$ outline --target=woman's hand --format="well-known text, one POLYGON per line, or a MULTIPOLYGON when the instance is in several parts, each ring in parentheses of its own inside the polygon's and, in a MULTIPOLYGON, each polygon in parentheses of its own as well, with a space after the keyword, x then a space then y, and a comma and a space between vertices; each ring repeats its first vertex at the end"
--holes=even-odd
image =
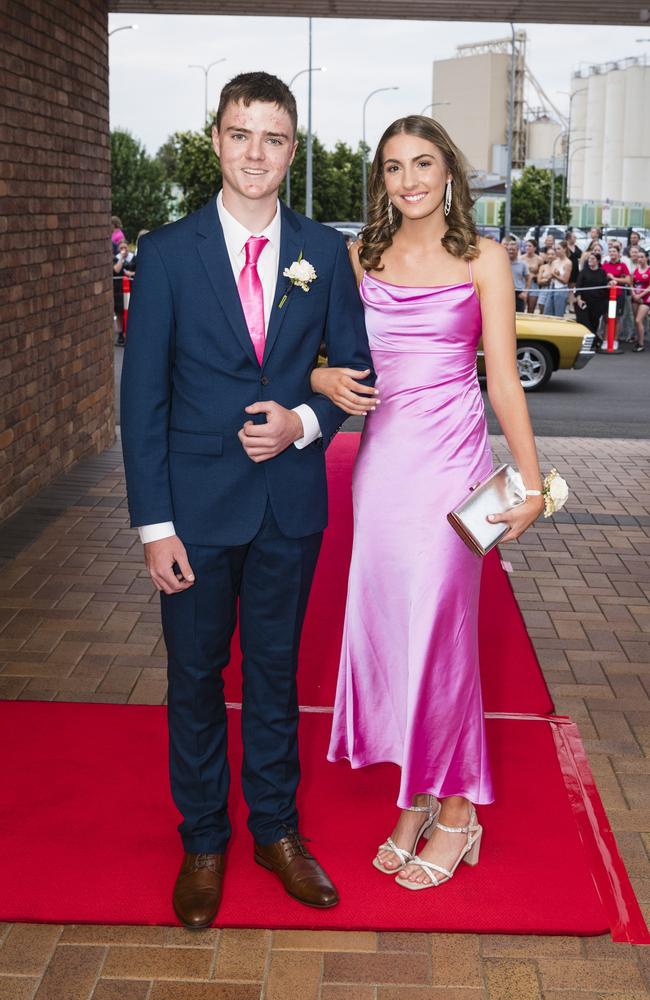
POLYGON ((488 515, 487 520, 491 523, 506 523, 509 527, 508 532, 500 539, 499 544, 517 539, 544 511, 544 496, 527 497, 525 502, 517 505, 502 513, 488 515))
POLYGON ((311 387, 314 392, 327 396, 334 404, 350 415, 364 415, 374 410, 379 403, 378 392, 375 388, 363 385, 358 381, 367 377, 370 373, 369 369, 361 371, 348 368, 322 367, 317 367, 312 372, 310 380, 311 387))

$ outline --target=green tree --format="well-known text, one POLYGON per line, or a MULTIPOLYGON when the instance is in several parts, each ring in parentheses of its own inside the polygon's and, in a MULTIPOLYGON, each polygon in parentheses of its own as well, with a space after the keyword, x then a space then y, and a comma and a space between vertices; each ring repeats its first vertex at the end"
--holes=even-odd
MULTIPOLYGON (((516 226, 527 226, 549 223, 550 214, 551 171, 529 166, 524 168, 520 179, 513 182, 512 189, 512 224, 516 226)), ((571 219, 571 209, 566 199, 562 200, 562 178, 557 174, 554 179, 555 188, 554 197, 554 221, 559 224, 569 224, 571 219)), ((505 216, 505 206, 501 205, 500 220, 503 224, 505 216)))
MULTIPOLYGON (((315 135, 312 144, 313 174, 313 218, 319 221, 356 220, 361 219, 361 146, 355 153, 346 143, 338 142, 333 151, 327 150, 315 135)), ((307 138, 305 130, 299 130, 298 137, 299 144, 291 171, 291 205, 295 210, 305 213, 306 176, 306 152, 307 138)), ((281 196, 286 198, 286 182, 281 189, 281 196)))
POLYGON ((161 148, 158 155, 162 157, 168 166, 170 179, 181 191, 179 206, 182 215, 196 210, 212 198, 221 185, 221 173, 218 160, 213 149, 210 123, 201 131, 186 131, 174 133, 161 148))
POLYGON ((140 229, 150 229, 162 225, 168 220, 171 196, 170 185, 158 160, 149 156, 141 143, 125 130, 118 129, 111 132, 112 171, 111 175, 112 195, 112 212, 120 218, 127 237, 133 240, 140 229))

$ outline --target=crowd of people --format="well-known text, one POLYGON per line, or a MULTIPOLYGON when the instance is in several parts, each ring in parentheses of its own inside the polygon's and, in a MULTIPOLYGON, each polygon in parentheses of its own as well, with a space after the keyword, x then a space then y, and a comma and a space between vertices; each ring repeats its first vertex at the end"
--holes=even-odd
POLYGON ((613 285, 620 289, 617 296, 616 339, 630 343, 634 352, 644 351, 646 321, 650 310, 650 270, 647 250, 641 246, 639 234, 632 231, 626 244, 612 237, 604 239, 597 226, 590 230, 590 242, 585 250, 578 248, 575 232, 568 231, 565 239, 558 240, 549 233, 540 246, 534 238, 526 239, 522 244, 513 235, 502 240, 509 254, 515 289, 517 311, 564 317, 567 311, 574 313, 577 320, 595 335, 598 348, 602 345, 606 326, 610 289, 613 285))
POLYGON ((125 276, 131 279, 135 276, 137 265, 137 243, 141 236, 150 230, 144 229, 139 231, 137 236, 135 252, 131 251, 129 243, 124 234, 121 221, 118 216, 112 216, 111 248, 113 275, 114 325, 118 345, 124 345, 125 341, 124 314, 124 296, 121 279, 125 276))

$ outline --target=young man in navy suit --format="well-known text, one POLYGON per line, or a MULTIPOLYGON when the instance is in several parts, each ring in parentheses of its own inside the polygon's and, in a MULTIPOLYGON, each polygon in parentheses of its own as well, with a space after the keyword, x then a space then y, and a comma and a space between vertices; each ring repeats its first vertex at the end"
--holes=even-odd
POLYGON ((278 201, 278 190, 296 151, 296 102, 285 84, 264 72, 236 76, 222 92, 212 141, 224 175, 222 192, 196 213, 142 237, 131 304, 121 392, 121 425, 131 524, 139 529, 151 578, 161 594, 163 628, 168 654, 170 773, 173 798, 183 818, 179 828, 185 853, 173 895, 175 912, 187 927, 208 927, 220 904, 226 846, 231 832, 227 812, 229 777, 222 671, 226 665, 239 602, 243 681, 242 731, 244 751, 242 775, 256 862, 278 875, 286 891, 308 906, 329 907, 338 902, 336 889, 299 836, 295 796, 299 778, 296 673, 299 639, 327 515, 325 448, 345 418, 344 412, 310 390, 310 377, 322 340, 326 341, 330 364, 372 372, 363 312, 343 240, 337 232, 300 216, 278 201), (302 285, 282 275, 292 265, 302 285))

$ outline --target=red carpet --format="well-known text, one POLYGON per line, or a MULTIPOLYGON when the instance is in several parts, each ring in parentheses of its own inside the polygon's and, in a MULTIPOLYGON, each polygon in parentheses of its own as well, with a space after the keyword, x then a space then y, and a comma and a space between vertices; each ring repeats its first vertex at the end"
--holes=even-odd
MULTIPOLYGON (((330 515, 312 591, 301 647, 301 664, 299 674, 300 704, 310 706, 332 706, 334 699, 347 587, 347 579, 352 540, 351 472, 361 436, 353 433, 339 433, 327 451, 330 515)), ((545 714, 553 712, 553 704, 506 573, 502 568, 497 550, 493 550, 484 561, 479 622, 482 679, 485 710, 545 714)), ((225 674, 227 701, 239 703, 241 699, 239 636, 233 639, 233 659, 225 674)))
MULTIPOLYGON (((495 773, 498 803, 480 811, 487 829, 478 868, 462 867, 449 885, 417 894, 400 889, 370 866, 373 849, 392 826, 398 770, 389 765, 357 771, 324 761, 330 715, 305 712, 301 720, 301 811, 305 833, 342 892, 342 904, 324 913, 302 907, 287 896, 273 877, 253 864, 238 780, 233 781, 231 811, 234 829, 219 925, 276 928, 326 928, 572 934, 598 934, 612 928, 618 940, 649 940, 584 760, 580 760, 574 725, 566 720, 489 718, 488 735, 495 773)), ((3 766, 0 787, 4 819, 0 827, 0 921, 24 921, 159 924, 177 923, 168 900, 179 861, 175 810, 168 796, 165 709, 158 707, 0 701, 3 766)), ((231 760, 236 777, 241 757, 238 712, 231 711, 231 760)))

